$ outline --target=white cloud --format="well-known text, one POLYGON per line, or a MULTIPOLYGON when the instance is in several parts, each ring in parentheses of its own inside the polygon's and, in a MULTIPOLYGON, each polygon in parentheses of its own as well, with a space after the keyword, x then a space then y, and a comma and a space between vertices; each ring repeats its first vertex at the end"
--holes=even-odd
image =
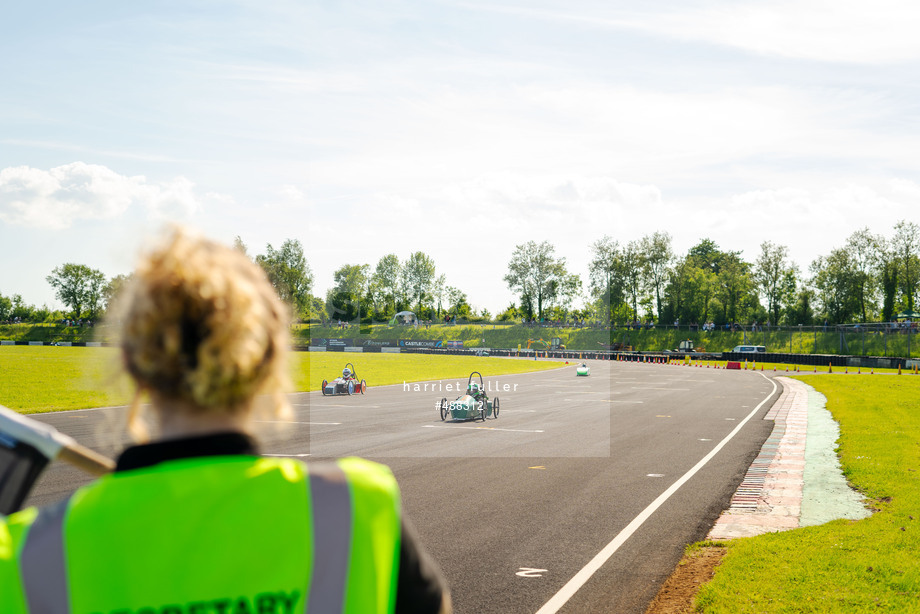
POLYGON ((820 61, 860 64, 904 62, 920 59, 920 38, 916 34, 920 25, 920 5, 910 0, 879 0, 869 3, 858 0, 772 0, 746 3, 729 0, 675 3, 670 7, 658 2, 630 5, 625 11, 608 2, 571 4, 552 0, 537 6, 532 1, 522 5, 469 2, 457 3, 465 7, 563 23, 572 23, 586 28, 633 29, 673 39, 729 46, 764 55, 820 61))
POLYGON ((631 25, 680 39, 698 40, 740 48, 760 54, 811 60, 861 64, 903 62, 920 59, 920 38, 916 35, 920 22, 920 4, 902 0, 877 0, 871 3, 855 0, 774 0, 756 3, 716 2, 697 10, 682 10, 672 14, 650 16, 631 25))
POLYGON ((25 166, 0 169, 0 220, 10 224, 39 228, 61 229, 69 227, 76 221, 115 219, 121 217, 131 208, 140 207, 153 219, 180 219, 188 217, 199 208, 200 203, 194 192, 194 184, 181 176, 167 183, 152 183, 142 176, 127 177, 104 166, 75 162, 45 171, 25 166))

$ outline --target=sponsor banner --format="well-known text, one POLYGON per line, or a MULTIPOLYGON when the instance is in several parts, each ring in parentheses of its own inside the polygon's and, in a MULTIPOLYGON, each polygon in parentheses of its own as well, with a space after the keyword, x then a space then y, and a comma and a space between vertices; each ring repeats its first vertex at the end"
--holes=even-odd
POLYGON ((399 347, 415 348, 438 348, 442 347, 442 340, 401 340, 399 342, 399 347))
POLYGON ((345 353, 346 352, 359 352, 357 353, 363 352, 363 347, 348 346, 344 348, 345 353))
POLYGON ((320 338, 312 339, 311 337, 310 344, 311 346, 326 347, 344 347, 353 345, 353 339, 349 338, 320 338))
POLYGON ((448 348, 462 348, 463 346, 463 341, 461 340, 447 340, 446 344, 448 348))
POLYGON ((0 340, 0 345, 15 345, 15 341, 13 340, 0 340))
POLYGON ((102 342, 95 342, 89 341, 91 342, 86 342, 86 347, 102 347, 102 342))
POLYGON ((324 352, 326 351, 326 347, 322 346, 310 346, 308 351, 315 352, 324 352))
POLYGON ((40 341, 29 341, 28 344, 30 346, 40 346, 44 345, 44 342, 40 341))
POLYGON ((398 342, 394 339, 361 339, 359 338, 354 340, 356 346, 367 348, 380 347, 398 347, 398 342))
POLYGON ((384 347, 379 350, 383 353, 400 353, 400 348, 396 347, 384 347))

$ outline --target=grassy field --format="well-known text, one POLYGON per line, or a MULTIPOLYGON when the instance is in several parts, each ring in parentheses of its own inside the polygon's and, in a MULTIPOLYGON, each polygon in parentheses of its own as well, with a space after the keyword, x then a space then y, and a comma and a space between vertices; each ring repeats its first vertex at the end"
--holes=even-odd
MULTIPOLYGON (((119 350, 112 348, 98 348, 35 346, 0 346, 0 404, 25 413, 32 413, 127 404, 130 400, 132 392, 125 378, 118 373, 119 350)), ((520 373, 555 368, 566 363, 559 362, 461 356, 437 356, 421 354, 361 354, 292 352, 290 356, 292 383, 296 391, 319 390, 323 378, 332 379, 341 374, 346 362, 353 362, 360 377, 367 380, 369 389, 375 386, 433 379, 467 378, 471 371, 479 371, 487 378, 492 375, 520 373)))
POLYGON ((834 377, 807 375, 797 377, 827 396, 829 409, 842 428, 838 452, 846 478, 870 499, 877 513, 861 521, 837 521, 822 525, 727 542, 727 552, 712 581, 703 587, 696 599, 696 610, 711 614, 815 612, 825 614, 861 612, 920 612, 920 424, 920 377, 834 377))

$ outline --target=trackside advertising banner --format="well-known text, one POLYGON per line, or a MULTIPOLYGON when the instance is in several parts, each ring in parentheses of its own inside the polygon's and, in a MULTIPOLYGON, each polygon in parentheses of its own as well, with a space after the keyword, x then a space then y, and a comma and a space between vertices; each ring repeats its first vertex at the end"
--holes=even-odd
POLYGON ((398 341, 394 339, 361 339, 359 338, 354 340, 357 346, 368 348, 379 347, 398 347, 398 341))
POLYGON ((399 347, 414 348, 441 348, 443 345, 442 340, 405 340, 401 339, 399 342, 399 347))
POLYGON ((335 347, 344 347, 353 345, 353 339, 349 338, 320 338, 312 339, 311 337, 310 344, 312 346, 317 346, 330 348, 335 347))
POLYGON ((463 341, 461 340, 447 340, 446 344, 448 348, 462 348, 463 346, 463 341))

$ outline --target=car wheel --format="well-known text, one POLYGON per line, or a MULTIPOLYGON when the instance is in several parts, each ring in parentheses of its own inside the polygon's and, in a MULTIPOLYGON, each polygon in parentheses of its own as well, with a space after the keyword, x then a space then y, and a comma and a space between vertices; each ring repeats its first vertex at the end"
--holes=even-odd
POLYGON ((448 402, 446 398, 442 398, 440 405, 440 416, 442 421, 446 420, 448 413, 448 402))
POLYGON ((355 385, 353 381, 349 381, 347 384, 346 388, 348 395, 352 395, 354 393, 355 389, 355 385))
POLYGON ((480 411, 480 420, 484 423, 487 417, 488 405, 488 401, 484 401, 482 405, 482 407, 480 411))
POLYGON ((497 397, 493 400, 492 407, 492 413, 493 419, 497 419, 499 414, 499 410, 500 406, 499 400, 497 397))
POLYGON ((361 388, 360 393, 363 394, 366 392, 367 387, 366 380, 361 379, 361 388))
POLYGON ((327 395, 326 387, 327 389, 327 380, 324 379, 322 383, 321 390, 321 391, 324 397, 325 396, 327 395))

